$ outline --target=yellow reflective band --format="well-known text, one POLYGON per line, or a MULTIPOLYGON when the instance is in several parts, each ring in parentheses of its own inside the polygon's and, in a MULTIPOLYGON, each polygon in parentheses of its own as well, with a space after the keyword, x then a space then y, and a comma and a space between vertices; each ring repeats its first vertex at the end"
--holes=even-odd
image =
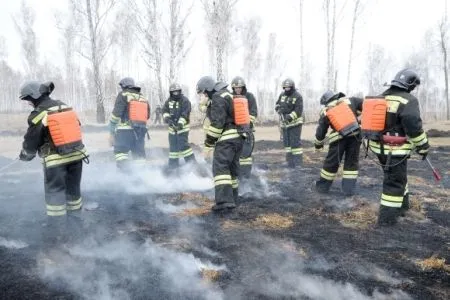
POLYGON ((193 154, 193 150, 190 148, 184 151, 179 153, 180 158, 181 157, 185 157, 189 156, 193 154))
POLYGON ((170 114, 168 113, 163 113, 163 118, 170 117, 170 114))
POLYGON ((339 140, 342 139, 342 136, 339 134, 340 133, 333 130, 328 136, 328 140, 330 144, 331 143, 339 140))
POLYGON ((241 137, 240 136, 238 133, 237 129, 228 129, 230 130, 226 130, 223 132, 218 140, 218 142, 227 140, 237 138, 241 137))
POLYGON ((84 147, 83 149, 75 151, 71 153, 62 155, 56 154, 52 154, 45 157, 44 156, 44 161, 45 167, 50 167, 64 164, 76 161, 81 160, 87 157, 89 155, 88 154, 84 147))
POLYGON ((82 206, 82 198, 78 198, 80 199, 72 201, 67 201, 67 210, 77 210, 81 208, 82 206))
POLYGON ((61 216, 66 215, 66 205, 51 205, 47 204, 46 207, 48 216, 61 216))
POLYGON ((293 118, 291 119, 296 119, 297 117, 297 113, 294 111, 290 113, 290 116, 293 118))
POLYGON ((319 145, 323 145, 324 140, 319 140, 316 138, 315 137, 314 144, 319 145))
POLYGON ((290 122, 286 124, 285 123, 281 123, 281 128, 288 128, 292 127, 297 126, 303 123, 303 117, 298 117, 300 118, 297 118, 290 122))
POLYGON ((255 122, 256 121, 256 117, 252 115, 250 115, 250 118, 251 122, 255 122))
POLYGON ((403 196, 394 196, 383 194, 381 196, 381 200, 380 204, 386 206, 392 207, 396 207, 400 208, 402 205, 403 200, 403 196))
POLYGON ((179 117, 178 123, 180 123, 184 126, 187 122, 185 118, 181 117, 180 119, 179 117))
POLYGON ((404 195, 408 194, 409 193, 409 189, 408 182, 405 187, 404 195))
POLYGON ((231 185, 232 183, 231 175, 218 175, 214 177, 214 182, 215 186, 220 185, 231 185))
POLYGON ((128 153, 118 153, 114 155, 116 156, 115 157, 116 161, 127 160, 129 156, 128 153))
POLYGON ((426 143, 427 141, 427 136, 425 132, 423 132, 423 133, 413 138, 409 137, 409 140, 413 142, 416 146, 420 146, 426 143))
POLYGON ((179 158, 179 152, 169 152, 169 158, 179 158))
POLYGON ((221 134, 223 130, 222 128, 216 128, 211 125, 210 124, 208 129, 209 131, 217 134, 221 134))
POLYGON ((409 100, 404 98, 400 96, 392 95, 385 96, 385 98, 387 101, 395 101, 403 104, 407 104, 409 101, 409 100))
POLYGON ((325 179, 330 181, 334 180, 334 179, 336 175, 336 173, 332 173, 325 171, 327 170, 321 169, 321 171, 320 176, 325 179))
POLYGON ((295 103, 297 100, 297 98, 292 98, 292 104, 296 104, 295 103))
POLYGON ((240 158, 239 161, 240 165, 251 165, 253 160, 252 157, 247 157, 249 158, 240 158))
POLYGON ((43 111, 41 112, 37 115, 37 116, 33 118, 31 122, 36 125, 38 123, 47 115, 47 111, 43 111))
POLYGON ((303 153, 302 148, 291 148, 291 151, 293 155, 299 155, 303 153))
POLYGON ((112 114, 111 117, 110 122, 115 123, 117 123, 121 121, 121 118, 116 116, 112 114))
POLYGON ((227 96, 231 96, 229 97, 233 98, 233 95, 232 94, 228 92, 225 92, 220 95, 222 98, 223 98, 227 96))
POLYGON ((285 147, 285 152, 289 153, 292 152, 292 151, 291 147, 285 147))
POLYGON ((239 184, 238 180, 237 179, 233 179, 231 180, 232 184, 231 184, 233 189, 238 188, 239 184))
POLYGON ((343 173, 343 178, 352 179, 356 179, 358 176, 358 171, 354 171, 344 170, 343 173))

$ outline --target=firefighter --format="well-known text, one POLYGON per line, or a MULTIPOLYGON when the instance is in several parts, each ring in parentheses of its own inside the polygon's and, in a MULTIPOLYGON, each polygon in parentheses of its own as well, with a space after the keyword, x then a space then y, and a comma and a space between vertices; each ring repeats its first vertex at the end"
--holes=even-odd
POLYGON ((331 91, 327 91, 322 96, 320 100, 320 104, 326 106, 321 110, 315 137, 315 149, 322 149, 324 145, 326 135, 329 127, 331 131, 327 137, 329 144, 329 149, 320 174, 320 178, 316 183, 317 192, 324 193, 328 192, 337 173, 341 161, 345 154, 342 183, 342 191, 347 196, 353 195, 358 174, 358 170, 359 154, 361 142, 360 127, 356 118, 361 114, 363 99, 354 97, 347 98, 343 93, 335 93, 331 91))
POLYGON ((161 120, 162 110, 161 105, 157 105, 155 111, 155 119, 153 124, 161 124, 161 120))
POLYGON ((223 82, 216 82, 211 76, 204 76, 198 81, 196 89, 201 101, 205 102, 206 98, 211 99, 210 104, 207 110, 207 116, 210 121, 204 145, 206 149, 210 149, 214 148, 213 159, 213 171, 215 190, 215 200, 216 204, 211 209, 216 212, 225 211, 235 208, 238 197, 239 160, 242 150, 245 134, 241 129, 241 125, 237 124, 240 116, 248 118, 248 127, 250 122, 250 119, 247 106, 247 116, 235 105, 235 101, 232 94, 227 90, 227 84, 223 82))
POLYGON ((253 94, 247 91, 246 85, 244 79, 238 76, 232 79, 231 85, 233 92, 234 97, 239 96, 244 96, 248 100, 248 104, 250 117, 250 128, 253 129, 248 132, 248 137, 245 139, 241 156, 239 161, 240 165, 240 178, 250 178, 253 162, 252 154, 255 140, 254 135, 254 124, 256 120, 257 116, 257 105, 256 100, 253 94))
POLYGON ((47 227, 44 238, 46 243, 50 246, 74 235, 81 225, 80 215, 82 206, 82 200, 80 186, 83 160, 87 160, 88 155, 82 142, 80 124, 74 111, 64 102, 49 98, 55 86, 52 82, 40 83, 36 81, 27 81, 20 87, 20 99, 28 102, 34 108, 28 118, 28 128, 26 132, 19 157, 23 161, 31 161, 37 154, 43 159, 45 195, 47 214, 47 227), (72 230, 67 233, 67 229, 72 230))
POLYGON ((293 80, 288 78, 283 81, 282 84, 283 91, 278 98, 275 108, 276 112, 281 115, 282 122, 281 126, 283 131, 283 143, 285 148, 287 164, 289 168, 294 168, 301 165, 303 160, 302 157, 303 152, 301 147, 301 143, 300 139, 303 121, 303 99, 300 93, 295 88, 295 84, 293 80))
POLYGON ((169 88, 170 97, 165 102, 162 110, 164 122, 169 125, 168 129, 169 137, 169 169, 172 171, 178 167, 179 163, 179 158, 184 158, 186 162, 195 162, 196 160, 192 149, 189 144, 188 139, 190 127, 189 126, 190 122, 191 104, 188 98, 184 95, 183 95, 181 86, 177 83, 172 83, 169 88))
POLYGON ((145 137, 147 133, 147 129, 146 124, 150 115, 150 107, 146 99, 141 93, 141 88, 135 85, 134 78, 126 77, 119 81, 122 91, 118 93, 110 120, 109 125, 111 143, 114 147, 115 160, 118 168, 122 171, 129 171, 129 152, 131 151, 132 157, 137 164, 142 164, 146 161, 145 146, 145 137))
MULTIPOLYGON (((383 97, 387 106, 385 125, 381 138, 372 138, 368 141, 370 150, 376 153, 384 171, 383 188, 380 205, 378 225, 383 226, 395 225, 398 221, 398 217, 403 215, 409 208, 409 198, 407 180, 407 161, 413 149, 425 160, 429 150, 429 145, 427 136, 423 129, 418 100, 411 92, 420 84, 420 79, 417 73, 411 69, 403 69, 397 73, 391 83, 389 88, 382 93, 381 97, 383 97)), ((362 127, 364 134, 364 127, 366 115, 369 116, 369 113, 363 112, 362 127)), ((365 105, 364 110, 368 110, 365 105)))

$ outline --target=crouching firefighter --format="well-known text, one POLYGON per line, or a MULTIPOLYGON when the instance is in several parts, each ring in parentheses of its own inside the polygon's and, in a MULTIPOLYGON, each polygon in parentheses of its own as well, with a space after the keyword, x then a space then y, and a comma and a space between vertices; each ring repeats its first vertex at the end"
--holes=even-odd
POLYGON ((80 123, 73 109, 61 101, 51 99, 50 95, 54 89, 54 85, 51 81, 41 84, 36 81, 27 81, 20 89, 20 99, 28 102, 34 108, 28 118, 28 129, 25 135, 19 159, 23 161, 29 161, 33 159, 37 152, 43 160, 44 174, 45 198, 48 218, 46 230, 44 234, 45 241, 49 247, 74 235, 81 225, 80 213, 82 206, 82 200, 80 186, 83 160, 88 161, 88 155, 83 144, 80 123))
POLYGON ((206 148, 214 148, 213 159, 213 171, 215 190, 215 200, 216 204, 212 207, 212 211, 224 211, 235 208, 238 195, 239 159, 241 155, 245 134, 246 128, 249 128, 250 122, 247 99, 243 98, 233 98, 233 95, 226 89, 227 84, 223 82, 216 82, 211 76, 205 76, 200 79, 197 84, 197 93, 202 97, 207 96, 211 101, 210 105, 207 110, 207 116, 210 121, 210 125, 206 134, 205 145, 206 148))
POLYGON ((117 96, 109 123, 110 137, 111 144, 114 146, 114 151, 117 167, 122 171, 129 171, 130 164, 129 161, 129 153, 130 151, 134 162, 140 165, 144 164, 146 159, 145 148, 145 137, 147 133, 147 129, 146 125, 150 115, 150 107, 146 98, 141 93, 141 88, 136 86, 133 78, 125 77, 118 83, 122 90, 117 96))
POLYGON ((247 99, 249 112, 250 116, 250 129, 247 133, 247 137, 244 142, 243 148, 240 159, 240 178, 250 178, 253 163, 253 159, 252 155, 254 147, 255 142, 254 131, 254 124, 256 120, 257 116, 257 105, 256 100, 253 94, 247 91, 246 85, 244 79, 238 76, 232 80, 231 85, 233 92, 233 96, 236 98, 243 97, 247 99))
POLYGON ((178 83, 174 83, 169 86, 170 97, 165 102, 162 110, 164 122, 169 125, 168 129, 169 137, 169 169, 172 170, 178 168, 179 162, 179 158, 183 158, 187 162, 195 162, 196 160, 192 148, 190 147, 188 139, 190 127, 189 126, 190 122, 191 104, 188 98, 182 94, 182 88, 178 83))
POLYGON ((342 183, 342 191, 347 196, 353 195, 358 174, 359 153, 361 142, 360 127, 356 118, 361 114, 363 99, 354 97, 347 97, 342 93, 335 93, 331 91, 327 91, 322 96, 320 100, 320 104, 325 106, 321 111, 316 132, 314 145, 317 150, 323 148, 328 128, 331 127, 331 131, 328 136, 329 148, 328 153, 320 173, 320 178, 316 183, 317 192, 324 193, 328 192, 338 171, 341 160, 345 154, 342 183))
POLYGON ((303 99, 300 93, 295 88, 295 82, 291 79, 285 79, 282 83, 282 87, 284 91, 280 94, 275 107, 276 112, 280 114, 282 122, 281 126, 283 133, 283 143, 285 148, 287 164, 289 168, 294 168, 301 165, 303 161, 303 151, 301 147, 301 133, 303 121, 303 99))
POLYGON ((390 87, 379 96, 375 97, 366 97, 363 106, 361 125, 363 136, 367 138, 369 149, 377 155, 380 163, 383 167, 384 175, 378 222, 379 226, 397 224, 398 217, 404 215, 405 211, 409 209, 409 199, 407 179, 407 161, 413 148, 424 160, 428 154, 429 146, 427 136, 423 130, 419 107, 418 99, 410 93, 420 84, 420 79, 416 72, 410 69, 404 69, 399 71, 391 82, 390 87))

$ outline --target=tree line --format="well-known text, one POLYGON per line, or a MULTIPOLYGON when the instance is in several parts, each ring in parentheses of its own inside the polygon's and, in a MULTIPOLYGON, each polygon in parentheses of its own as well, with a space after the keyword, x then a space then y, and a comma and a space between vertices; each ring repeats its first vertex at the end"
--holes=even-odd
MULTIPOLYGON (((57 86, 57 96, 74 106, 78 111, 95 112, 95 122, 104 123, 112 107, 117 90, 117 83, 123 76, 138 73, 137 65, 144 64, 146 72, 140 83, 153 108, 166 99, 169 84, 178 80, 180 70, 190 55, 190 60, 197 57, 191 50, 195 41, 195 34, 188 28, 194 7, 201 10, 205 23, 203 33, 207 42, 209 72, 219 80, 229 81, 228 62, 239 45, 243 45, 241 74, 257 97, 260 115, 264 118, 275 118, 273 106, 280 89, 287 63, 283 58, 283 47, 276 32, 270 32, 267 36, 260 33, 264 20, 258 17, 248 17, 236 22, 234 14, 241 0, 67 0, 67 14, 55 13, 54 23, 58 31, 59 50, 63 55, 63 64, 59 65, 48 59, 43 61, 35 28, 36 14, 29 1, 22 0, 19 9, 13 18, 20 43, 23 72, 14 69, 8 62, 8 44, 0 35, 0 80, 3 86, 0 104, 0 112, 15 112, 24 108, 16 104, 21 82, 28 79, 53 80, 57 86)), ((289 2, 298 15, 298 27, 291 29, 300 46, 296 60, 298 67, 298 87, 304 98, 306 120, 317 120, 318 100, 324 89, 337 89, 339 81, 347 89, 342 92, 376 94, 383 90, 383 83, 391 72, 393 59, 383 45, 371 44, 364 53, 367 63, 363 66, 354 66, 356 44, 363 30, 364 16, 370 13, 374 1, 366 0, 319 0, 325 25, 326 55, 326 69, 323 76, 323 90, 317 91, 312 88, 311 67, 311 53, 305 43, 305 33, 308 29, 304 16, 309 13, 311 3, 303 0, 293 0, 289 2), (364 69, 365 88, 356 91, 352 85, 355 67, 364 69), (346 63, 337 64, 336 55, 338 50, 348 55, 346 63), (343 33, 351 37, 348 43, 336 43, 343 33), (343 18, 349 19, 349 29, 339 25, 343 18)), ((419 47, 403 60, 403 66, 415 68, 422 78, 422 84, 417 91, 424 119, 429 120, 450 119, 448 42, 449 38, 446 1, 442 16, 423 36, 419 47)), ((188 93, 190 86, 183 89, 188 93)))

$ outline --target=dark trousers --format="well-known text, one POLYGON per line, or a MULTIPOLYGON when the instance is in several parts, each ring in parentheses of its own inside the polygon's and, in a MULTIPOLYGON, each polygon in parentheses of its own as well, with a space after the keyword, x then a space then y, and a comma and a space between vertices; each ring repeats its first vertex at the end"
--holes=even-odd
POLYGON ((47 227, 44 233, 44 240, 47 245, 51 247, 58 241, 57 239, 64 237, 68 234, 75 234, 79 229, 80 223, 69 222, 73 219, 80 219, 79 213, 81 212, 82 202, 80 186, 82 174, 82 167, 83 163, 81 160, 66 164, 55 166, 48 168, 44 168, 44 179, 45 195, 47 214, 48 218, 47 227))
POLYGON ((359 137, 349 136, 330 144, 327 156, 325 160, 320 174, 320 178, 316 185, 317 189, 321 192, 328 192, 338 171, 341 160, 344 158, 344 163, 342 183, 342 190, 347 195, 353 195, 358 175, 359 157, 361 141, 359 137))
MULTIPOLYGON (((379 223, 384 225, 395 224, 397 221, 397 217, 401 215, 405 210, 409 209, 409 199, 407 181, 407 156, 392 156, 388 167, 383 169, 384 174, 383 183, 383 189, 380 201, 379 223)), ((378 155, 378 159, 382 165, 386 165, 388 155, 378 155)))
POLYGON ((303 152, 301 146, 301 137, 302 125, 297 125, 299 126, 295 126, 287 128, 283 128, 283 143, 285 148, 286 156, 286 160, 289 167, 294 167, 298 166, 302 164, 302 156, 303 152))
POLYGON ((146 158, 145 149, 145 137, 147 132, 147 128, 136 128, 134 129, 120 129, 116 130, 114 148, 114 152, 117 165, 119 169, 126 171, 129 167, 129 152, 131 152, 132 157, 136 162, 144 163, 146 158))
POLYGON ((184 158, 186 162, 195 161, 195 157, 193 151, 188 142, 189 131, 184 132, 172 134, 173 133, 169 133, 169 167, 178 167, 179 163, 179 158, 184 158))
POLYGON ((213 171, 215 190, 215 200, 217 206, 225 203, 233 203, 237 202, 238 192, 239 160, 242 150, 244 139, 242 137, 221 141, 216 143, 213 156, 213 171))
POLYGON ((251 131, 247 133, 247 138, 244 140, 241 155, 239 160, 240 166, 240 178, 250 178, 253 162, 252 154, 255 140, 253 131, 251 131))

